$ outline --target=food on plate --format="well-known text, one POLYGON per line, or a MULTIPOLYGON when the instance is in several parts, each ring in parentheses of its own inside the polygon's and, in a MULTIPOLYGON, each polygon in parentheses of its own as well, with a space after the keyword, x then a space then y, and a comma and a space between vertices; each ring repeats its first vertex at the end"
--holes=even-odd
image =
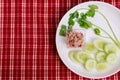
POLYGON ((86 43, 85 46, 84 50, 89 53, 92 53, 93 54, 97 52, 98 51, 94 45, 93 43, 86 43))
MULTIPOLYGON (((120 42, 118 38, 113 30, 111 25, 109 21, 105 15, 100 11, 99 10, 98 6, 96 5, 95 5, 91 4, 93 5, 88 5, 88 8, 81 8, 74 11, 75 12, 70 13, 68 19, 67 24, 65 24, 62 25, 59 33, 60 35, 65 37, 67 32, 70 30, 72 30, 76 22, 78 24, 80 28, 83 28, 87 30, 91 28, 93 28, 90 30, 93 30, 96 35, 100 37, 110 39, 119 49, 120 47, 120 42), (112 34, 112 35, 102 28, 101 27, 101 26, 95 24, 90 20, 88 19, 93 18, 94 18, 94 17, 96 13, 97 13, 102 16, 105 20, 112 34), (101 34, 102 32, 106 34, 105 35, 101 34), (84 11, 85 10, 87 11, 84 11), (64 28, 63 26, 64 25, 64 28)), ((97 46, 96 47, 99 49, 104 50, 100 47, 103 47, 103 42, 101 45, 101 41, 99 42, 100 41, 94 43, 99 43, 95 45, 97 46)))
POLYGON ((116 61, 117 63, 117 57, 118 59, 117 52, 118 54, 118 49, 116 49, 116 46, 111 43, 109 43, 101 39, 96 39, 92 42, 94 43, 86 43, 86 44, 83 50, 79 51, 70 51, 69 53, 69 57, 72 61, 77 63, 83 65, 87 71, 94 71, 92 70, 96 69, 101 72, 101 71, 105 71, 109 68, 108 67, 107 65, 114 64, 116 61))
POLYGON ((61 25, 61 29, 60 30, 59 35, 64 36, 66 36, 66 26, 65 25, 61 25))
POLYGON ((93 59, 88 59, 85 64, 85 66, 86 70, 91 71, 95 69, 96 67, 96 61, 93 59))
POLYGON ((79 51, 77 57, 78 61, 82 64, 85 64, 86 61, 91 58, 89 54, 87 52, 83 51, 79 51))
POLYGON ((107 56, 106 61, 109 63, 115 63, 117 60, 117 55, 113 53, 111 53, 107 56))
POLYGON ((91 58, 90 55, 83 51, 70 51, 68 55, 70 59, 74 62, 78 64, 85 64, 86 61, 91 58))
POLYGON ((98 71, 102 72, 107 70, 108 68, 108 64, 104 62, 105 63, 98 63, 96 67, 98 71))
POLYGON ((108 65, 116 64, 114 63, 117 62, 118 56, 118 48, 120 48, 120 42, 116 35, 115 34, 109 21, 103 13, 98 10, 98 6, 96 5, 89 5, 88 8, 82 8, 75 11, 71 13, 70 14, 68 18, 67 24, 65 24, 61 25, 60 31, 59 34, 60 35, 66 38, 66 43, 68 47, 77 48, 78 48, 84 47, 81 49, 83 50, 79 51, 70 51, 68 55, 71 61, 78 64, 83 65, 86 70, 89 71, 93 71, 95 69, 99 71, 106 71, 108 69, 108 65), (107 42, 102 39, 96 39, 92 42, 90 43, 86 43, 86 44, 84 42, 85 40, 84 39, 85 35, 81 32, 78 30, 73 29, 74 25, 75 25, 78 24, 81 30, 82 29, 84 28, 86 30, 90 29, 93 30, 94 34, 95 34, 100 37, 108 39, 109 39, 114 43, 111 43, 107 42), (110 34, 100 26, 99 26, 95 24, 90 20, 88 19, 94 18, 94 17, 96 13, 97 13, 103 17, 108 25, 109 28, 112 34, 112 35, 110 34), (80 11, 80 14, 78 11, 80 10, 85 10, 84 12, 80 11), (85 44, 85 46, 83 47, 83 45, 85 44), (105 34, 102 34, 103 33, 105 34))
POLYGON ((80 64, 80 63, 77 58, 78 52, 79 51, 70 51, 69 54, 69 58, 74 62, 78 64, 80 64))
POLYGON ((98 52, 98 55, 97 53, 96 58, 97 62, 105 62, 106 60, 106 54, 103 52, 98 52))
POLYGON ((95 39, 97 40, 93 40, 95 41, 93 42, 95 47, 99 50, 102 51, 104 50, 104 47, 106 43, 104 40, 100 39, 95 39))
POLYGON ((117 53, 118 52, 118 48, 113 44, 106 44, 105 47, 105 51, 108 53, 117 53))
POLYGON ((83 33, 81 32, 76 31, 78 30, 72 30, 68 32, 67 35, 67 43, 68 47, 82 47, 84 39, 83 33))

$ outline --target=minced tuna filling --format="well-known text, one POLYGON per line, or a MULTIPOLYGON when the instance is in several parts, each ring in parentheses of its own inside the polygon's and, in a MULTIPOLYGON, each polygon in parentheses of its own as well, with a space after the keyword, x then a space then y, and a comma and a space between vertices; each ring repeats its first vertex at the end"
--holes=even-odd
POLYGON ((83 35, 84 34, 80 32, 76 32, 75 30, 73 30, 67 33, 67 41, 68 47, 82 47, 84 39, 83 35))

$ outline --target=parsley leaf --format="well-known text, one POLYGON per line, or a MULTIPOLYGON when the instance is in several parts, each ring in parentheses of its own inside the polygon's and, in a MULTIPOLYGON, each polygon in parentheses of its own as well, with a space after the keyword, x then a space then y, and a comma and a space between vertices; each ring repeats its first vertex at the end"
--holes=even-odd
POLYGON ((88 7, 91 9, 98 9, 98 6, 96 5, 89 5, 88 7))
POLYGON ((90 5, 87 7, 91 8, 87 11, 86 15, 90 17, 94 17, 95 13, 95 10, 99 8, 98 7, 97 5, 90 5))
POLYGON ((59 33, 61 36, 66 36, 66 26, 64 25, 62 25, 59 33))
MULTIPOLYGON (((62 25, 59 33, 61 36, 66 36, 66 31, 73 30, 72 29, 74 25, 76 20, 78 21, 77 22, 81 28, 83 28, 88 29, 92 27, 92 23, 89 21, 87 21, 87 17, 94 17, 96 10, 97 8, 98 10, 98 6, 94 5, 89 5, 88 8, 89 6, 89 10, 85 13, 81 12, 83 13, 80 13, 80 17, 78 11, 77 10, 69 15, 68 24, 68 26, 64 25, 62 25), (77 19, 75 20, 74 21, 75 18, 77 19), (69 30, 67 30, 67 29, 68 29, 69 30)), ((100 30, 98 29, 94 29, 94 31, 98 36, 100 34, 100 30)))
POLYGON ((73 19, 70 18, 68 22, 69 27, 70 26, 73 26, 74 24, 74 23, 73 19))
POLYGON ((95 10, 93 9, 91 9, 87 11, 86 15, 90 17, 94 17, 95 13, 95 10))
POLYGON ((85 20, 86 20, 86 14, 82 13, 80 14, 82 19, 85 20))
POLYGON ((68 30, 72 30, 72 27, 74 26, 69 25, 68 28, 68 30))
POLYGON ((96 35, 100 35, 100 31, 97 27, 96 29, 95 27, 94 32, 96 35))
POLYGON ((76 12, 70 14, 70 18, 68 19, 72 19, 80 17, 79 16, 79 15, 78 11, 74 11, 76 12))
POLYGON ((78 23, 80 26, 81 27, 86 29, 90 29, 88 28, 92 27, 92 23, 86 20, 83 20, 81 17, 78 21, 78 23))
POLYGON ((79 16, 79 15, 78 11, 74 11, 76 12, 71 13, 68 21, 68 28, 70 31, 75 23, 73 19, 76 18, 80 17, 79 16))

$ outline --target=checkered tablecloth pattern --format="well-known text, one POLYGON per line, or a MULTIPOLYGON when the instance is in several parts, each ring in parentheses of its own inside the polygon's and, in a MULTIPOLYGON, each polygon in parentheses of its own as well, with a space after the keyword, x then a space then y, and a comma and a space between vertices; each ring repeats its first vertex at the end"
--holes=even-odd
MULTIPOLYGON (((89 80, 89 79, 79 76, 70 71, 63 63, 60 59, 57 52, 55 42, 55 37, 57 26, 59 22, 62 17, 69 9, 78 4, 89 0, 0 0, 0 80, 89 80)), ((107 2, 119 8, 120 8, 120 1, 118 0, 100 0, 106 2, 107 2)), ((120 78, 120 72, 118 72, 118 73, 110 77, 102 79, 103 80, 119 80, 120 78)))

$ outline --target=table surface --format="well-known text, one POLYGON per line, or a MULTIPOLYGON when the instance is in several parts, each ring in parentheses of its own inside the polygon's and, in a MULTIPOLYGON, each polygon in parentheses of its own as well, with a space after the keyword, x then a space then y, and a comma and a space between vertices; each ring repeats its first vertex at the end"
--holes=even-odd
MULTIPOLYGON (((79 76, 70 71, 63 63, 60 59, 57 52, 55 42, 55 37, 57 26, 59 22, 62 17, 69 9, 78 4, 89 0, 0 0, 0 80, 89 80, 89 79, 79 76)), ((119 8, 120 8, 120 1, 118 0, 100 0, 109 3, 119 8)), ((118 73, 112 76, 102 79, 105 80, 118 80, 120 77, 120 72, 118 72, 118 73)))

